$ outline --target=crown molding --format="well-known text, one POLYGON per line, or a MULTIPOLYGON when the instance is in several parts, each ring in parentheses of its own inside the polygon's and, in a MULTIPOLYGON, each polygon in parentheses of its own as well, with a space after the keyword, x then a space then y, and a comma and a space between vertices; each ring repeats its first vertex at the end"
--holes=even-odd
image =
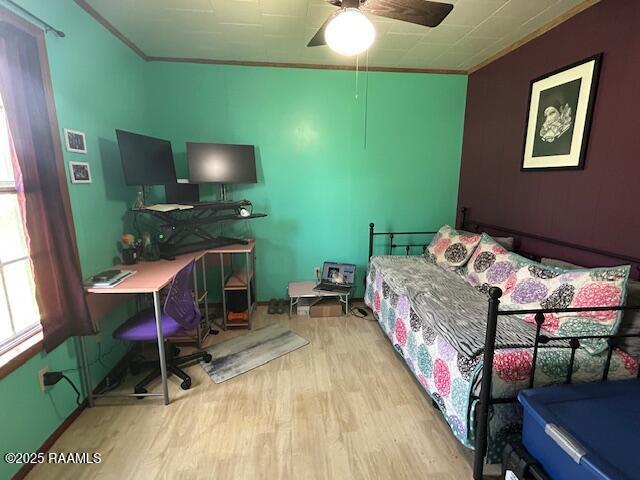
POLYGON ((84 10, 98 22, 133 51, 142 59, 146 61, 148 60, 147 55, 133 42, 128 38, 98 12, 85 0, 74 0, 76 4, 84 10))
POLYGON ((149 56, 96 10, 85 0, 74 0, 76 4, 84 10, 99 23, 138 55, 143 60, 149 62, 161 62, 184 63, 240 66, 283 68, 293 68, 327 70, 366 70, 376 72, 411 73, 424 74, 443 74, 466 75, 466 70, 445 69, 404 68, 400 67, 385 67, 379 66, 359 67, 344 65, 335 65, 277 62, 246 61, 224 60, 200 58, 149 56))
POLYGON ((549 22, 523 38, 467 70, 459 69, 440 69, 418 68, 388 67, 377 66, 361 67, 346 65, 338 65, 274 62, 224 60, 200 58, 149 56, 90 5, 86 0, 74 0, 76 4, 84 10, 111 33, 139 56, 143 60, 147 62, 162 62, 241 66, 283 68, 292 68, 326 70, 344 70, 348 71, 365 70, 378 72, 433 74, 469 75, 477 71, 549 31, 564 22, 601 1, 602 0, 587 0, 569 10, 559 17, 549 22))
POLYGON ((465 75, 468 73, 464 70, 407 68, 399 67, 361 66, 317 64, 279 62, 245 61, 223 60, 200 58, 164 57, 152 57, 147 57, 147 61, 152 62, 186 63, 199 64, 224 65, 259 67, 289 68, 325 70, 367 71, 374 72, 409 73, 428 74, 442 74, 465 75))

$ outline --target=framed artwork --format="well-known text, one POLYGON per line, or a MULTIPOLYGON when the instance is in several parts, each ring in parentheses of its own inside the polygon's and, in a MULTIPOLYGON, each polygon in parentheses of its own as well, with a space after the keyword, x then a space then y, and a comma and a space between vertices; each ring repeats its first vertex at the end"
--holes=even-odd
POLYGON ((534 170, 583 169, 599 75, 602 53, 601 53, 532 80, 530 87, 528 111, 526 122, 523 157, 521 169, 525 171, 534 170))
POLYGON ((89 163, 85 162, 68 162, 71 179, 71 183, 83 183, 87 184, 92 183, 90 168, 89 163))
POLYGON ((68 129, 64 129, 65 142, 67 151, 76 153, 80 153, 87 154, 85 135, 83 132, 68 129))

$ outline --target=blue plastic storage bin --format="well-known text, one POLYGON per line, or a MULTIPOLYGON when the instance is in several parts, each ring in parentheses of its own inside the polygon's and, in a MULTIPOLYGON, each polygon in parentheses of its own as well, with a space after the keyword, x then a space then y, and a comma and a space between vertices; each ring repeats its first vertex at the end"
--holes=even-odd
POLYGON ((640 478, 640 380, 629 380, 546 387, 520 391, 518 398, 524 409, 523 424, 523 443, 528 451, 554 480, 636 480, 640 478))

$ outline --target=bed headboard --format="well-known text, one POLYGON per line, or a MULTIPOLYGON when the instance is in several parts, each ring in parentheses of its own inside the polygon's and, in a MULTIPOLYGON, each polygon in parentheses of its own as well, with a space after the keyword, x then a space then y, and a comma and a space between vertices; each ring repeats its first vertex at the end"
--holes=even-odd
MULTIPOLYGON (((535 234, 524 232, 506 227, 483 222, 470 218, 470 209, 464 206, 461 210, 458 228, 465 230, 478 232, 485 231, 491 234, 509 235, 514 237, 517 248, 517 252, 525 256, 539 260, 541 256, 553 257, 557 257, 558 254, 552 251, 541 255, 540 253, 534 254, 520 249, 524 241, 528 240, 551 246, 558 247, 575 252, 590 254, 590 256, 599 257, 605 261, 629 263, 633 268, 631 274, 634 278, 640 277, 640 258, 634 257, 575 243, 535 234)), ((598 266, 596 261, 593 265, 584 265, 589 267, 598 266)))
POLYGON ((396 251, 395 249, 400 248, 408 255, 417 249, 424 253, 432 237, 438 231, 416 231, 412 232, 402 231, 390 231, 378 232, 374 231, 375 223, 369 223, 369 260, 372 256, 374 247, 374 237, 379 236, 387 237, 389 242, 387 245, 387 255, 393 255, 396 251), (405 243, 397 243, 400 237, 400 241, 405 243))

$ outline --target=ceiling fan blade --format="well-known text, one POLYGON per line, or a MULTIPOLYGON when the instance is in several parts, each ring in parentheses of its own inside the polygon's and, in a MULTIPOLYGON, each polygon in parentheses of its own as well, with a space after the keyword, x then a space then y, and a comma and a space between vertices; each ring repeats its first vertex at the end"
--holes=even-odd
POLYGON ((307 45, 307 47, 312 47, 326 45, 325 36, 325 29, 329 22, 333 17, 333 15, 330 15, 321 26, 314 36, 310 40, 307 45))
POLYGON ((326 45, 327 43, 324 39, 324 31, 327 26, 330 17, 325 20, 325 21, 308 43, 307 42, 307 47, 318 47, 321 45, 326 45))
POLYGON ((367 0, 361 7, 362 11, 379 16, 431 27, 435 27, 439 25, 453 9, 453 4, 421 0, 367 0))

